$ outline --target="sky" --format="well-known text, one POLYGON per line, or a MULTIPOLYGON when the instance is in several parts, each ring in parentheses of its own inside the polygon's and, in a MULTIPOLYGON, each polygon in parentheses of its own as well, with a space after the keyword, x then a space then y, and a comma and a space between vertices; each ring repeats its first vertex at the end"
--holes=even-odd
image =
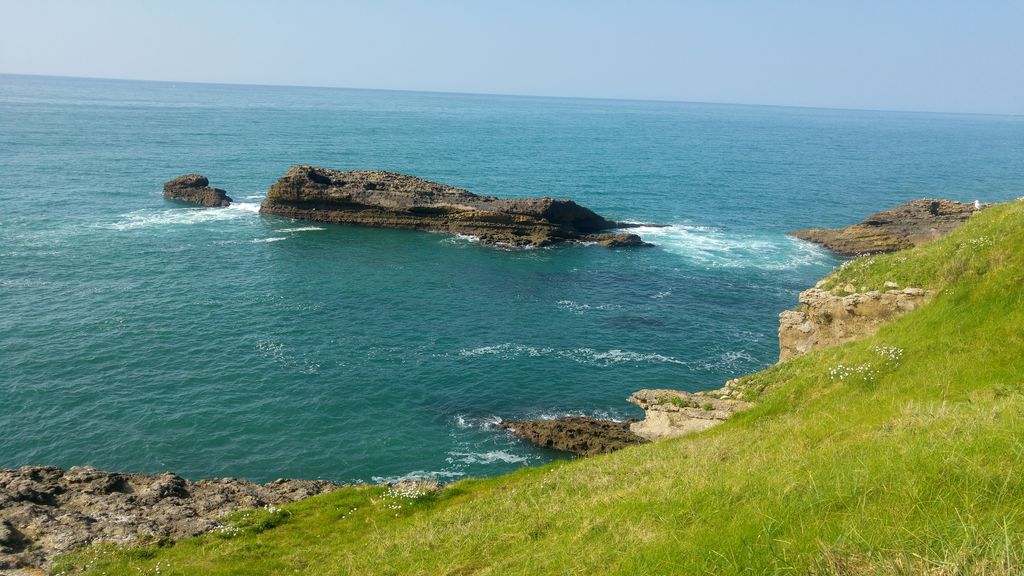
POLYGON ((510 0, 503 2, 480 0, 275 1, 183 0, 0 0, 0 73, 205 82, 323 86, 530 95, 663 100, 920 111, 1024 114, 1024 0, 665 0, 510 0))

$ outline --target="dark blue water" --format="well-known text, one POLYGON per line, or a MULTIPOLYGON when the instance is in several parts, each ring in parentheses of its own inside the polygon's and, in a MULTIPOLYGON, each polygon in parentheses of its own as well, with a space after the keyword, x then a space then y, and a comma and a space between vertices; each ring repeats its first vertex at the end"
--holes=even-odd
POLYGON ((0 76, 0 466, 89 464, 117 470, 174 470, 186 476, 319 477, 342 481, 432 473, 444 479, 496 473, 553 458, 493 429, 495 419, 581 413, 619 417, 638 415, 623 398, 642 387, 704 389, 771 364, 777 358, 777 314, 837 263, 830 255, 783 234, 798 227, 851 223, 878 209, 920 196, 993 201, 1024 195, 1024 121, 1020 118, 320 89, 153 83, 0 76), (639 251, 576 246, 506 252, 447 235, 313 225, 255 214, 264 191, 290 166, 300 163, 343 169, 372 168, 404 172, 492 195, 571 197, 613 219, 667 223, 671 228, 639 230, 658 247, 639 251), (190 171, 203 173, 239 201, 229 209, 192 208, 161 199, 162 181, 190 171))

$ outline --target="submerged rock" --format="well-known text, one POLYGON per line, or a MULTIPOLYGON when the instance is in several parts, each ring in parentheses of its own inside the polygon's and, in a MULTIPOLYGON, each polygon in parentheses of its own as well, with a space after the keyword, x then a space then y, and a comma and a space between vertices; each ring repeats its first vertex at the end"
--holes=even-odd
POLYGON ((643 443, 647 441, 630 431, 630 422, 619 422, 580 416, 569 416, 557 419, 503 421, 500 426, 540 447, 568 452, 582 456, 586 456, 611 452, 632 445, 643 443))
POLYGON ((169 199, 194 203, 210 207, 228 207, 233 200, 222 189, 209 187, 209 182, 206 177, 198 174, 187 174, 174 178, 163 185, 163 196, 169 199))
POLYGON ((940 238, 952 231, 977 211, 984 208, 981 204, 935 199, 921 199, 907 202, 894 208, 873 214, 861 223, 837 229, 811 228, 789 232, 792 236, 819 244, 841 255, 848 256, 896 251, 940 238))
POLYGON ((648 246, 636 234, 606 234, 602 231, 628 226, 604 218, 572 201, 548 198, 508 199, 477 195, 465 190, 405 175, 381 171, 360 170, 345 172, 308 166, 297 166, 292 168, 270 188, 260 208, 260 214, 283 216, 296 219, 362 226, 447 232, 476 236, 482 243, 520 247, 541 247, 564 241, 575 240, 600 243, 609 246, 648 246))
POLYGON ((139 540, 155 540, 189 537, 220 527, 218 519, 234 510, 283 504, 332 490, 339 486, 325 481, 277 480, 263 485, 232 478, 190 481, 169 472, 157 475, 112 473, 89 467, 75 467, 65 470, 54 467, 24 467, 17 469, 0 469, 0 573, 21 568, 48 568, 56 556, 88 544, 102 541, 123 544, 139 540))
POLYGON ((931 292, 917 288, 909 287, 902 289, 891 289, 883 292, 873 291, 841 295, 818 288, 813 288, 799 293, 800 309, 783 311, 780 315, 779 334, 780 362, 820 349, 867 337, 873 334, 884 324, 919 307, 931 298, 931 292))
POLYGON ((690 393, 676 390, 658 389, 653 390, 645 389, 633 393, 627 400, 637 405, 645 411, 645 419, 630 424, 630 430, 638 436, 648 440, 656 440, 680 436, 705 430, 723 422, 735 412, 752 407, 751 403, 728 398, 723 398, 697 393, 690 393))

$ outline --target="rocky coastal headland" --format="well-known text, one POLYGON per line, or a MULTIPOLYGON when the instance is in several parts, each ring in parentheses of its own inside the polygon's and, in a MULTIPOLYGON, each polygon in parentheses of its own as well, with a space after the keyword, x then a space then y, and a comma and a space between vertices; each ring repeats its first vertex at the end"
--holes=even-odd
POLYGON ((917 199, 874 214, 860 223, 836 229, 824 228, 810 228, 790 232, 791 236, 819 244, 842 256, 854 256, 895 251, 937 239, 949 233, 983 207, 979 204, 940 199, 917 199))
POLYGON ((610 247, 650 245, 634 234, 607 232, 630 226, 606 219, 573 201, 548 198, 509 199, 478 195, 465 190, 397 173, 361 170, 344 172, 310 166, 295 166, 271 186, 260 208, 260 214, 283 216, 295 219, 360 226, 445 232, 474 236, 486 244, 516 247, 542 247, 565 241, 591 242, 610 247))
POLYGON ((227 195, 225 190, 210 187, 208 178, 199 174, 186 174, 175 178, 163 184, 163 196, 168 199, 192 203, 210 207, 228 207, 233 200, 227 195))
MULTIPOLYGON (((238 510, 272 507, 334 490, 340 486, 326 481, 280 480, 264 484, 228 478, 190 481, 171 473, 153 475, 107 472, 88 467, 61 468, 28 466, 17 469, 0 469, 0 573, 36 573, 51 566, 55 556, 94 542, 130 543, 182 538, 229 527, 220 523, 225 515, 238 510)), ((330 222, 476 234, 488 242, 532 247, 567 240, 603 241, 615 246, 617 234, 601 233, 618 225, 570 201, 549 199, 507 200, 482 196, 407 176, 381 172, 339 172, 302 166, 291 169, 272 189, 261 209, 265 213, 330 222)), ((519 420, 502 422, 501 427, 539 446, 585 456, 601 454, 639 444, 704 431, 753 406, 746 393, 759 385, 750 376, 728 381, 722 388, 698 392, 663 389, 635 391, 627 400, 645 410, 643 420, 615 421, 576 416, 550 420, 519 420)), ((921 306, 933 295, 927 290, 886 282, 885 290, 860 290, 849 284, 830 287, 821 284, 800 294, 800 307, 781 313, 779 329, 780 363, 818 349, 869 336, 886 323, 921 306)), ((977 210, 974 205, 940 200, 915 201, 871 217, 863 223, 837 230, 814 229, 797 233, 846 254, 892 251, 947 234, 977 210)), ((209 188, 207 178, 189 174, 165 184, 165 193, 178 199, 218 199, 224 192, 209 188)), ((440 485, 432 482, 412 488, 435 491, 440 485)), ((635 237, 622 241, 631 246, 641 241, 635 237)))

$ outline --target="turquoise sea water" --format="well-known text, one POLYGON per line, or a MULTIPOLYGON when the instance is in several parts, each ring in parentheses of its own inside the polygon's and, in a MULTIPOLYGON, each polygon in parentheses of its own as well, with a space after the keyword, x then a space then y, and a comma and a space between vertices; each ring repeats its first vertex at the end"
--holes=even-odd
POLYGON ((917 196, 997 201, 1024 195, 1024 118, 274 87, 252 87, 0 76, 0 466, 89 464, 116 470, 175 471, 189 477, 228 475, 264 480, 284 476, 351 481, 429 473, 445 479, 498 473, 558 456, 532 448, 492 427, 497 419, 580 413, 625 418, 640 414, 623 399, 639 387, 705 389, 771 364, 777 358, 777 315, 838 260, 783 233, 802 226, 850 224, 879 209, 917 196), (612 250, 574 245, 531 251, 501 251, 447 235, 315 225, 255 213, 269 184, 298 162, 342 169, 375 168, 404 172, 492 195, 571 197, 613 219, 671 224, 639 232, 656 248, 612 250), (236 199, 229 209, 194 208, 162 199, 162 181, 195 170, 236 199))

